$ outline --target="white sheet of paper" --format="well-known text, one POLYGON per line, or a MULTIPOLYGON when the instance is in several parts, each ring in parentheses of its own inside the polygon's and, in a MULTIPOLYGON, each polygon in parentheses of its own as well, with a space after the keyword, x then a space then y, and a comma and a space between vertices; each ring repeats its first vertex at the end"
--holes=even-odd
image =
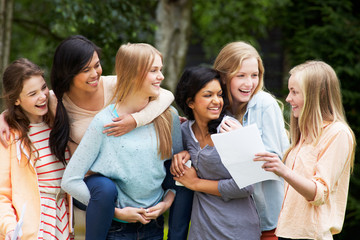
POLYGON ((18 221, 13 234, 11 240, 15 240, 18 238, 16 237, 21 237, 22 235, 22 230, 21 230, 23 223, 23 219, 26 209, 26 202, 23 206, 21 215, 19 221, 18 221))
POLYGON ((230 132, 214 134, 211 137, 224 165, 227 169, 237 184, 239 188, 242 188, 255 183, 267 180, 281 180, 278 176, 272 172, 268 172, 262 169, 263 162, 257 162, 253 161, 256 153, 264 152, 265 150, 259 131, 256 124, 249 125, 230 132))

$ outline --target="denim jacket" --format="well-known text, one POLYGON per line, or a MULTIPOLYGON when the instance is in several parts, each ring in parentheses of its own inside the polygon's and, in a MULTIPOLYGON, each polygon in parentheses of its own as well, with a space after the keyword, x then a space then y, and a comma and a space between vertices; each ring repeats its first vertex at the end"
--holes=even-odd
MULTIPOLYGON (((248 103, 246 112, 243 118, 243 126, 245 126, 256 123, 260 133, 266 151, 276 153, 281 158, 289 146, 288 136, 285 129, 283 115, 281 110, 276 100, 271 94, 263 91, 260 91, 252 97, 248 103)), ((276 228, 278 218, 281 208, 284 195, 284 181, 269 180, 254 184, 254 198, 260 219, 261 229, 263 231, 267 231, 276 228)))

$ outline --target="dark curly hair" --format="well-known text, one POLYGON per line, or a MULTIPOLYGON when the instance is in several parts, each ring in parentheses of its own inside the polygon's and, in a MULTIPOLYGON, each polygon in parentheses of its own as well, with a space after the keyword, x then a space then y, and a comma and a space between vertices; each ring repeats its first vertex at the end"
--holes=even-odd
POLYGON ((221 113, 218 119, 210 121, 208 124, 209 133, 216 133, 216 128, 221 122, 225 114, 227 114, 226 109, 228 105, 228 99, 226 95, 226 90, 225 86, 221 82, 219 73, 215 70, 207 67, 198 66, 196 67, 190 67, 185 69, 177 85, 175 93, 175 101, 178 106, 184 113, 189 120, 194 120, 194 115, 192 109, 188 105, 189 100, 193 100, 198 92, 207 84, 213 80, 217 80, 219 82, 224 95, 223 94, 223 98, 224 104, 221 113))

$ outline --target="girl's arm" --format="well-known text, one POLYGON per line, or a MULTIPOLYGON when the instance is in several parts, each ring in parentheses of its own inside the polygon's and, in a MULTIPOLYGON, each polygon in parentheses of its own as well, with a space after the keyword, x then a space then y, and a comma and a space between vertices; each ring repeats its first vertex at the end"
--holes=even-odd
POLYGON ((316 185, 313 181, 302 176, 298 174, 289 168, 282 162, 277 154, 268 152, 262 152, 264 153, 259 153, 255 155, 254 161, 264 161, 262 168, 267 171, 273 172, 279 176, 284 178, 284 180, 288 182, 292 187, 309 201, 314 200, 316 192, 316 185))
POLYGON ((75 152, 71 158, 66 168, 63 176, 62 181, 61 187, 68 193, 76 199, 86 205, 88 204, 90 197, 90 193, 88 188, 84 181, 85 174, 89 171, 91 167, 96 160, 96 158, 100 150, 104 136, 101 132, 103 127, 102 123, 96 115, 88 128, 75 152))
POLYGON ((169 190, 168 190, 165 195, 163 201, 160 202, 156 205, 145 210, 145 212, 144 217, 147 219, 156 219, 161 215, 167 210, 170 208, 175 198, 175 193, 169 190))
POLYGON ((286 132, 283 114, 276 100, 271 97, 271 101, 267 102, 263 111, 261 119, 261 127, 262 132, 261 137, 266 151, 276 153, 281 159, 284 153, 289 147, 289 140, 288 136, 286 132))
POLYGON ((319 157, 315 166, 315 171, 313 177, 310 179, 304 177, 298 174, 283 164, 283 163, 276 154, 266 152, 257 154, 256 155, 255 161, 265 161, 263 167, 266 171, 270 171, 282 177, 298 192, 314 205, 320 205, 325 203, 328 198, 329 193, 335 188, 341 175, 345 171, 350 171, 350 157, 353 144, 351 134, 347 131, 337 128, 336 133, 321 151, 318 155, 319 157))
POLYGON ((174 177, 174 180, 178 181, 184 185, 186 187, 191 190, 201 192, 218 196, 221 196, 220 191, 219 193, 218 187, 219 181, 213 180, 200 179, 197 175, 196 171, 194 167, 189 168, 185 166, 185 173, 180 177, 174 177))
POLYGON ((172 102, 173 102, 174 98, 173 94, 169 91, 161 88, 158 98, 150 102, 144 109, 139 112, 122 116, 112 119, 114 122, 104 125, 104 128, 109 128, 102 132, 105 133, 109 136, 113 135, 116 136, 120 136, 129 132, 135 128, 145 125, 151 122, 168 108, 172 102))
POLYGON ((1 145, 0 146, 0 186, 0 232, 4 234, 14 230, 17 223, 15 210, 12 204, 12 190, 11 177, 10 179, 11 173, 11 162, 10 164, 11 159, 10 152, 11 152, 10 148, 6 148, 1 145))

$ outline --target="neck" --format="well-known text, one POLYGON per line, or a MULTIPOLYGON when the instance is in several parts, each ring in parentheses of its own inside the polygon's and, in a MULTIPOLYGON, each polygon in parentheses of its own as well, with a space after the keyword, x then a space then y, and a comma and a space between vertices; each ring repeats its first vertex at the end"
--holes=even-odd
POLYGON ((204 138, 208 135, 210 135, 209 132, 208 126, 208 122, 202 121, 198 119, 195 116, 195 122, 192 127, 195 134, 202 138, 204 138))
POLYGON ((68 97, 69 97, 74 104, 81 108, 92 111, 96 111, 101 110, 104 106, 104 93, 102 85, 101 85, 94 91, 89 92, 85 91, 77 91, 72 88, 67 92, 68 97))

